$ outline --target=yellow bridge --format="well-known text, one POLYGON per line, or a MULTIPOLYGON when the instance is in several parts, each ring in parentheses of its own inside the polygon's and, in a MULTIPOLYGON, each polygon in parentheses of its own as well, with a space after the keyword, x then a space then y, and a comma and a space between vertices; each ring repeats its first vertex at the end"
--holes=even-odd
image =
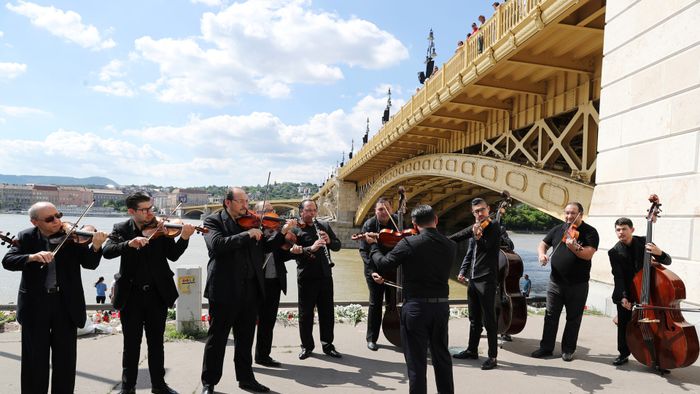
MULTIPOLYGON (((200 217, 215 213, 223 209, 222 203, 215 204, 211 204, 191 206, 183 206, 178 213, 178 216, 194 219, 199 219, 200 217)), ((291 211, 294 216, 298 211, 298 207, 302 200, 301 198, 298 199, 291 199, 269 200, 269 201, 275 209, 278 214, 284 215, 291 211)), ((253 206, 258 202, 253 200, 250 204, 253 206)))

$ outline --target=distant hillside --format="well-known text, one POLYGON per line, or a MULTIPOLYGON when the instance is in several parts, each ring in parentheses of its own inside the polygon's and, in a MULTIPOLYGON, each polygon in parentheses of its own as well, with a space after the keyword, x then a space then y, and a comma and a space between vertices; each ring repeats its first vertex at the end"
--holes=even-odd
POLYGON ((64 185, 91 185, 100 186, 113 185, 117 186, 118 183, 108 178, 102 177, 98 177, 76 178, 72 177, 50 176, 22 175, 6 175, 0 174, 0 183, 15 184, 41 184, 64 185))

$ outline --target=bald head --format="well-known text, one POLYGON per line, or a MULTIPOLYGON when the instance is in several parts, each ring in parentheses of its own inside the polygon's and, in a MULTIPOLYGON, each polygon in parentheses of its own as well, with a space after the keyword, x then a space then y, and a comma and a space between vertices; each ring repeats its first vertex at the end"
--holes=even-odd
POLYGON ((28 212, 30 219, 37 219, 42 216, 43 211, 48 210, 46 209, 56 211, 56 207, 52 203, 48 202, 37 202, 29 208, 28 212))

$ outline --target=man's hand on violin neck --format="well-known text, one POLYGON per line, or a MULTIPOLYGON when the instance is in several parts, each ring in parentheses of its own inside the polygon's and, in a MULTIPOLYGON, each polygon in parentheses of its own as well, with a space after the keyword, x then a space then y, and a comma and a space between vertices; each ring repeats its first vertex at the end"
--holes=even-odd
POLYGON ((47 264, 52 262, 54 260, 54 256, 52 252, 47 251, 43 251, 33 254, 32 254, 28 257, 28 261, 31 262, 38 262, 43 264, 47 264))
POLYGON ((142 247, 146 246, 149 242, 148 238, 144 237, 136 237, 129 241, 128 245, 133 248, 138 250, 142 247))
POLYGON ((195 230, 195 226, 190 224, 183 224, 181 232, 181 238, 185 240, 188 240, 193 233, 194 235, 195 230))
POLYGON ((253 228, 248 230, 247 231, 250 237, 258 241, 261 239, 263 234, 261 230, 257 228, 253 228))
POLYGON ((95 251, 100 250, 102 246, 108 237, 108 234, 105 232, 98 232, 100 231, 93 233, 92 240, 92 244, 93 248, 95 251))

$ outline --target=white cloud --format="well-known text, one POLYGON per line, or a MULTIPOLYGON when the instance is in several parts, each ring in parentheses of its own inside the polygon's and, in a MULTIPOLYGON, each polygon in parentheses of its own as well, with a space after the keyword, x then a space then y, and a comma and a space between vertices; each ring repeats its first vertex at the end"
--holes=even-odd
POLYGON ((26 64, 4 62, 0 62, 0 79, 13 79, 26 72, 27 66, 26 64))
POLYGON ((392 35, 368 21, 355 18, 343 19, 339 15, 312 10, 310 0, 277 0, 263 1, 251 0, 244 3, 236 3, 217 13, 206 12, 202 17, 200 37, 158 39, 147 36, 135 40, 135 50, 139 57, 158 65, 160 76, 158 80, 144 85, 143 89, 157 94, 160 100, 168 102, 189 102, 219 106, 235 101, 236 96, 246 93, 263 95, 275 98, 289 96, 292 84, 303 83, 312 84, 336 82, 344 77, 341 66, 372 68, 389 67, 408 57, 408 52, 404 45, 392 35))
POLYGON ((6 8, 11 11, 29 18, 32 24, 48 31, 55 36, 60 37, 70 42, 74 42, 84 48, 89 48, 93 50, 100 50, 114 47, 116 44, 111 38, 104 38, 95 26, 83 24, 81 15, 73 11, 66 11, 50 6, 43 6, 22 0, 18 0, 17 4, 6 3, 6 8))
POLYGON ((91 87, 92 90, 98 92, 116 96, 125 97, 134 97, 135 93, 127 84, 126 82, 120 81, 114 81, 104 85, 96 85, 91 87))
POLYGON ((100 81, 106 82, 112 80, 110 79, 122 77, 126 74, 122 70, 124 64, 120 61, 115 59, 110 61, 107 65, 103 66, 99 74, 100 81))
POLYGON ((212 7, 219 6, 223 5, 223 0, 189 0, 194 4, 201 4, 212 7))
POLYGON ((1 30, 0 32, 0 38, 3 38, 4 36, 4 34, 1 30))
POLYGON ((0 113, 8 116, 19 117, 25 116, 44 115, 50 115, 50 113, 39 109, 28 107, 14 106, 0 105, 0 113))

